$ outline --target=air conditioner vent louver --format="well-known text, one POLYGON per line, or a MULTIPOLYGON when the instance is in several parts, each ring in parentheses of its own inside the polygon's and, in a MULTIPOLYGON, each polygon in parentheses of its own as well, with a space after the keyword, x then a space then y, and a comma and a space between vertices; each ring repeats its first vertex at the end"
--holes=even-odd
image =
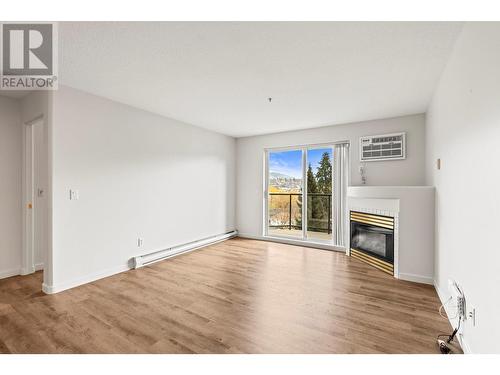
POLYGON ((405 133, 397 133, 393 134, 380 135, 360 137, 360 161, 369 161, 392 160, 405 159, 406 155, 405 150, 405 133))

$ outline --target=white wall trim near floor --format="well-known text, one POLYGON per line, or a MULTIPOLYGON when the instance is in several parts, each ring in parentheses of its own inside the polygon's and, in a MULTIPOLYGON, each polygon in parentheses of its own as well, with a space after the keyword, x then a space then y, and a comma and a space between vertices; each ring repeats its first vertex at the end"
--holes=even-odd
MULTIPOLYGON (((437 280, 433 280, 433 284, 435 289, 442 304, 444 304, 444 309, 448 318, 449 321, 453 328, 454 329, 455 329, 458 323, 456 319, 450 319, 449 317, 453 315, 449 308, 445 303, 446 302, 446 298, 444 298, 444 295, 438 286, 437 280)), ((466 354, 473 354, 473 353, 470 348, 461 332, 458 332, 456 336, 461 347, 465 355, 466 354)))
POLYGON ((332 245, 325 244, 314 242, 285 238, 280 237, 264 236, 257 236, 249 234, 238 233, 238 237, 262 241, 266 241, 287 244, 299 246, 309 247, 327 250, 331 250, 335 251, 344 252, 345 254, 345 248, 332 245))
POLYGON ((132 269, 127 265, 122 265, 115 267, 111 268, 101 271, 97 273, 91 274, 63 283, 56 285, 48 285, 45 283, 42 284, 42 291, 47 294, 53 294, 85 284, 104 278, 132 269))
POLYGON ((43 283, 42 288, 43 292, 47 294, 53 294, 85 284, 123 272, 151 264, 159 261, 164 260, 217 243, 227 240, 236 236, 237 235, 236 231, 230 232, 202 239, 149 254, 132 258, 135 263, 132 267, 128 264, 110 268, 105 270, 82 277, 74 279, 70 281, 56 285, 50 285, 43 283), (137 262, 142 262, 147 259, 147 263, 142 263, 138 266, 137 262))
POLYGON ((433 285, 434 281, 433 277, 430 277, 424 276, 408 273, 401 273, 400 271, 398 278, 402 280, 420 283, 428 284, 433 285))
POLYGON ((133 258, 134 266, 135 269, 152 264, 159 261, 163 260, 191 251, 229 239, 237 236, 237 231, 230 231, 230 232, 222 234, 191 242, 186 244, 175 246, 170 248, 147 254, 139 256, 133 258))
POLYGON ((21 268, 20 273, 18 274, 22 275, 26 275, 31 274, 35 272, 36 272, 36 270, 34 266, 29 266, 31 267, 25 267, 21 268))
MULTIPOLYGON (((264 236, 257 236, 246 234, 239 233, 238 237, 257 240, 274 242, 294 245, 329 250, 337 251, 341 252, 345 252, 345 248, 331 245, 310 242, 299 240, 278 237, 264 236)), ((433 285, 434 281, 433 277, 429 277, 408 273, 399 273, 399 279, 403 280, 408 281, 433 285)))
POLYGON ((22 270, 18 268, 14 268, 16 269, 12 269, 1 271, 0 272, 0 279, 6 278, 19 275, 21 274, 22 270))
POLYGON ((35 272, 40 271, 44 269, 44 263, 38 263, 28 267, 24 267, 20 269, 20 271, 18 275, 26 275, 31 274, 35 272))

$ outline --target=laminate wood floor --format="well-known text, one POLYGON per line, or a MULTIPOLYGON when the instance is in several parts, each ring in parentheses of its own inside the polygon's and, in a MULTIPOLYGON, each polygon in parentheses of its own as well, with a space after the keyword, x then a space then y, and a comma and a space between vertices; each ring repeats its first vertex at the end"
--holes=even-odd
POLYGON ((42 273, 0 280, 0 352, 5 353, 438 353, 435 338, 437 334, 452 331, 449 323, 438 314, 439 300, 432 286, 397 280, 380 271, 341 253, 282 244, 236 238, 136 270, 132 270, 53 295, 46 295, 41 292, 42 273))

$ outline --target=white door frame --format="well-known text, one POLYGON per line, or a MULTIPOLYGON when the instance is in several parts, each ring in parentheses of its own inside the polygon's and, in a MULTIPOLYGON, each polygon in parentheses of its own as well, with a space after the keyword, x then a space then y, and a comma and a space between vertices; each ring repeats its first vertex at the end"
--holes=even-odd
MULTIPOLYGON (((22 185, 22 207, 23 227, 22 250, 22 263, 21 274, 24 275, 35 272, 34 245, 34 234, 35 236, 34 220, 35 220, 33 207, 35 186, 33 162, 34 158, 33 125, 40 123, 45 126, 44 116, 43 115, 23 124, 23 162, 22 185)), ((46 254, 42 255, 45 259, 46 254)))

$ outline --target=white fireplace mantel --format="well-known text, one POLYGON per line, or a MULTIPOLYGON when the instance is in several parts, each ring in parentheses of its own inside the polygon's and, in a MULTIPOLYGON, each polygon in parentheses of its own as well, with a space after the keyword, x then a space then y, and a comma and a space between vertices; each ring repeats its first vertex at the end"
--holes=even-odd
POLYGON ((427 186, 350 186, 347 191, 347 206, 349 211, 357 211, 395 217, 394 270, 395 277, 410 281, 432 284, 434 271, 434 188, 427 186))

